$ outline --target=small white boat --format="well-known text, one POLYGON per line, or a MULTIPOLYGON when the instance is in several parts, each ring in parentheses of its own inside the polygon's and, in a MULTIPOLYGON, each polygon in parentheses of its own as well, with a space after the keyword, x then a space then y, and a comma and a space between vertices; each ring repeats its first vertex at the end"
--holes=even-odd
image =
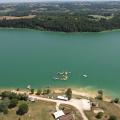
POLYGON ((83 77, 88 77, 88 75, 84 74, 83 77))
POLYGON ((29 85, 28 84, 27 89, 31 89, 31 85, 29 85))
POLYGON ((58 80, 60 78, 54 77, 53 78, 54 80, 58 80))

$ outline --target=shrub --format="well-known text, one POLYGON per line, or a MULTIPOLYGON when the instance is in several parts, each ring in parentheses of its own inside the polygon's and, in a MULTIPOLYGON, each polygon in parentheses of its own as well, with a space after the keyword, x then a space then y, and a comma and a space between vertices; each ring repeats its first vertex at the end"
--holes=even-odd
POLYGON ((101 100, 103 100, 103 96, 102 95, 98 95, 96 98, 96 99, 101 100))
POLYGON ((48 88, 43 90, 43 95, 46 94, 48 94, 52 91, 48 88))
POLYGON ((9 108, 13 108, 17 106, 18 102, 18 100, 16 99, 11 99, 10 103, 8 107, 9 108))
POLYGON ((31 94, 34 94, 34 89, 31 89, 31 94))
POLYGON ((17 87, 16 91, 20 91, 19 87, 18 89, 17 87))
POLYGON ((4 112, 2 113, 7 114, 8 112, 8 108, 6 104, 2 103, 0 103, 0 112, 4 112))
POLYGON ((108 120, 117 120, 117 117, 113 115, 111 115, 108 120))
POLYGON ((103 112, 99 112, 96 116, 97 119, 101 119, 103 116, 103 112))
POLYGON ((16 96, 16 94, 9 91, 5 91, 1 93, 2 98, 4 99, 5 98, 9 98, 9 99, 17 97, 16 96))
POLYGON ((49 94, 51 93, 51 90, 49 88, 46 90, 48 95, 49 94))
POLYGON ((98 94, 103 95, 103 90, 98 90, 98 94))
POLYGON ((40 95, 42 91, 39 89, 38 88, 36 95, 40 95))
POLYGON ((23 115, 28 112, 28 105, 24 103, 20 105, 19 106, 19 107, 17 111, 16 112, 17 115, 23 115))
POLYGON ((119 98, 115 98, 114 101, 114 103, 119 103, 119 98))
POLYGON ((6 114, 8 114, 8 109, 4 109, 3 113, 6 114))
POLYGON ((18 100, 22 100, 27 101, 28 97, 26 94, 18 94, 17 98, 18 100))

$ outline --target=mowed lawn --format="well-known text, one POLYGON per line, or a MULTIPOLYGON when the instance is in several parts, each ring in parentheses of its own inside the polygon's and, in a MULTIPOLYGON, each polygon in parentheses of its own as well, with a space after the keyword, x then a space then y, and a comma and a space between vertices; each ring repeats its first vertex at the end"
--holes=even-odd
MULTIPOLYGON (((25 102, 23 101, 22 103, 27 103, 29 107, 29 112, 23 116, 20 116, 16 115, 16 111, 18 107, 14 108, 15 109, 10 109, 8 114, 6 115, 4 115, 0 113, 0 120, 54 120, 53 116, 50 114, 55 111, 55 103, 50 103, 41 101, 37 102, 25 102)), ((22 102, 18 103, 20 104, 22 102)))

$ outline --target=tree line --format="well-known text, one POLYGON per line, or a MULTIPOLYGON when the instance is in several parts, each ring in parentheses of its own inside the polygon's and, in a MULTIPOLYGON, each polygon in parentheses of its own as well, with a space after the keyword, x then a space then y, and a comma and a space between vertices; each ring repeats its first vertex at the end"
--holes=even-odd
MULTIPOLYGON (((28 98, 26 94, 17 94, 9 91, 5 91, 1 93, 0 94, 1 99, 0 104, 0 113, 7 114, 8 114, 9 109, 10 109, 14 108, 18 105, 19 101, 27 101, 28 98)), ((17 110, 16 113, 18 115, 23 115, 28 112, 28 105, 25 103, 23 103, 19 105, 17 110)))
POLYGON ((98 32, 108 30, 116 29, 120 29, 120 15, 115 15, 113 18, 109 19, 102 18, 98 20, 92 17, 86 16, 78 16, 70 15, 58 16, 60 15, 55 16, 51 16, 41 15, 43 16, 38 16, 34 18, 28 19, 18 19, 10 20, 4 19, 0 20, 0 27, 24 28, 36 29, 48 31, 52 31, 69 32, 98 32))

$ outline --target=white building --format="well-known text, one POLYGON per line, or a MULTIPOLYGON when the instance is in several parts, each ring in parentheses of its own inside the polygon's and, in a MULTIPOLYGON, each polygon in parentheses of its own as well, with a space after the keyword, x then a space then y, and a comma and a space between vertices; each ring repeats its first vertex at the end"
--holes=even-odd
POLYGON ((32 102, 38 101, 37 100, 37 98, 30 96, 28 96, 28 100, 32 102))
POLYGON ((54 113, 53 114, 56 120, 59 120, 60 117, 65 115, 63 111, 61 110, 58 111, 54 113))
POLYGON ((68 98, 64 96, 57 96, 57 99, 60 100, 68 101, 68 98))

